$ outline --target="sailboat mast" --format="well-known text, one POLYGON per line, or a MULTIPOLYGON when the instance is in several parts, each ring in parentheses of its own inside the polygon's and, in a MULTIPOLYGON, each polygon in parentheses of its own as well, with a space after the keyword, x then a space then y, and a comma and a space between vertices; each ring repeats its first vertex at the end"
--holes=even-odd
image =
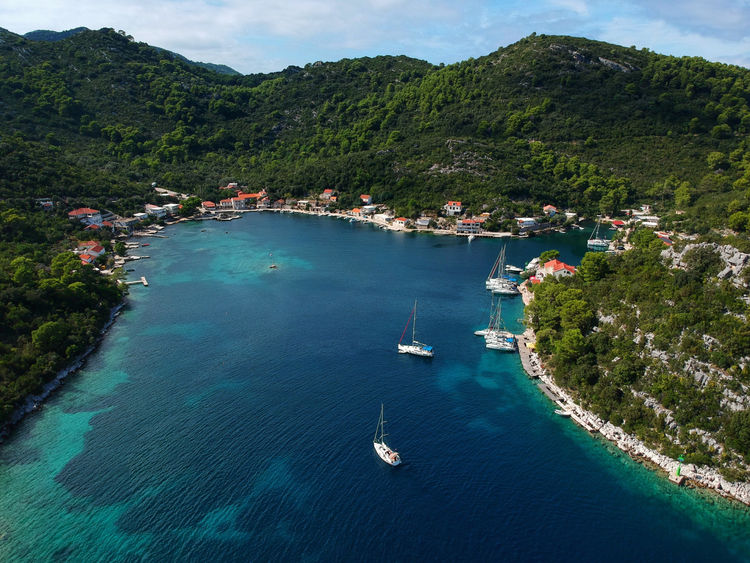
POLYGON ((413 313, 413 322, 412 327, 413 325, 413 331, 412 340, 414 343, 415 339, 416 317, 417 303, 417 301, 415 298, 415 303, 413 313))

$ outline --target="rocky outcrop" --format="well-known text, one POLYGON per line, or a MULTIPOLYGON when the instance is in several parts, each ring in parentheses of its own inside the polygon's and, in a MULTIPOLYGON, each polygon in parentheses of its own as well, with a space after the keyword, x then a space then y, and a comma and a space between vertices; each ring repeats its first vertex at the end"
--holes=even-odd
POLYGON ((671 262, 672 267, 683 269, 689 269, 690 265, 686 256, 691 250, 702 248, 708 248, 712 250, 721 258, 723 265, 717 276, 719 279, 728 280, 736 286, 748 288, 748 284, 743 281, 743 277, 744 271, 750 263, 750 255, 742 252, 730 245, 720 245, 716 243, 698 243, 686 245, 681 251, 677 252, 674 247, 670 247, 662 251, 662 258, 671 262))

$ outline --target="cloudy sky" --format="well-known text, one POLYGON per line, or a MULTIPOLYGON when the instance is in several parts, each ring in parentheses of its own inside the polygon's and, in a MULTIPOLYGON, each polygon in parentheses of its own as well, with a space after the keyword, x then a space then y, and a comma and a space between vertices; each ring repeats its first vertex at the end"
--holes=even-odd
POLYGON ((290 65, 302 66, 310 62, 389 54, 410 56, 434 63, 450 63, 485 55, 532 33, 580 36, 677 56, 699 56, 709 60, 750 67, 750 0, 317 0, 1 0, 0 5, 0 27, 19 34, 40 29, 60 31, 82 26, 94 29, 109 27, 129 33, 135 40, 175 51, 193 60, 225 64, 243 73, 278 71, 290 65))

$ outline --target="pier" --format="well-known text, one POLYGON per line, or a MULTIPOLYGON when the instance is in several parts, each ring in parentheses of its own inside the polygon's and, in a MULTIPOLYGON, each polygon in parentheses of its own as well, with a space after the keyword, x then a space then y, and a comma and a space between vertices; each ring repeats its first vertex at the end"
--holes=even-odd
POLYGON ((131 281, 125 282, 126 285, 143 284, 143 286, 147 286, 149 285, 147 280, 144 276, 140 276, 142 277, 138 280, 131 281))
POLYGON ((528 331, 516 336, 519 354, 523 368, 527 375, 531 378, 539 378, 543 369, 536 358, 532 357, 532 348, 529 347, 530 343, 533 347, 534 342, 527 333, 528 331))

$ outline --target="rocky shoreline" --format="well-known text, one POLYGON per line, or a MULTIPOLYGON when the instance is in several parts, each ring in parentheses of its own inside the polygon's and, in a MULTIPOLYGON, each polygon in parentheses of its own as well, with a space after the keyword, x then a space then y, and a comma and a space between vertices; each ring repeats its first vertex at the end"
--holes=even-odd
MULTIPOLYGON (((696 487, 710 489, 722 496, 750 506, 750 482, 732 482, 725 479, 714 467, 683 464, 650 448, 635 436, 626 432, 622 428, 602 420, 596 415, 577 404, 569 393, 555 383, 551 374, 546 370, 537 354, 527 345, 535 343, 535 335, 530 327, 525 332, 518 337, 519 348, 523 347, 532 360, 523 363, 525 370, 530 377, 540 379, 552 393, 559 397, 558 404, 570 413, 570 418, 591 433, 598 433, 635 459, 645 461, 666 472, 670 481, 678 485, 685 484, 696 487), (680 467, 679 477, 676 473, 680 467)), ((525 285, 521 286, 524 303, 528 304, 533 296, 525 285)))
POLYGON ((0 427, 0 445, 4 442, 10 434, 13 427, 19 423, 24 417, 40 408, 42 403, 57 389, 63 384, 68 376, 74 373, 83 366, 87 357, 97 348, 123 308, 127 304, 124 300, 111 310, 109 319, 102 329, 96 341, 65 368, 59 371, 52 380, 44 384, 40 393, 27 396, 24 401, 11 415, 8 421, 0 427))

